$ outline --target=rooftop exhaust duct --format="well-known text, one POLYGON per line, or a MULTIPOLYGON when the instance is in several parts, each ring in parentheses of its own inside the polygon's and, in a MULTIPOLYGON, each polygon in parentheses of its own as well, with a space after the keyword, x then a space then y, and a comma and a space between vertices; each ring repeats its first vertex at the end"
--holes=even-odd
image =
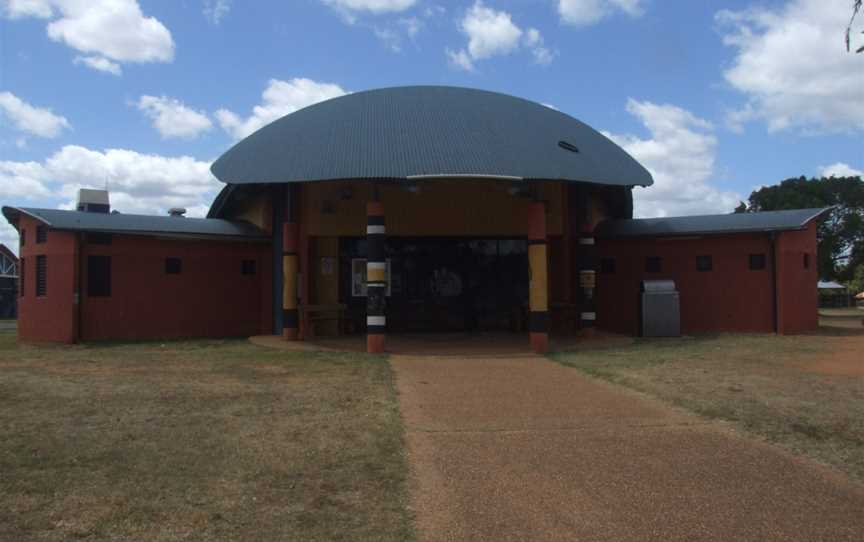
POLYGON ((109 191, 100 189, 91 189, 81 188, 78 192, 76 210, 83 212, 108 214, 110 210, 109 191))
POLYGON ((178 207, 172 207, 174 208, 170 208, 168 212, 169 216, 176 217, 184 217, 187 211, 186 208, 178 207))

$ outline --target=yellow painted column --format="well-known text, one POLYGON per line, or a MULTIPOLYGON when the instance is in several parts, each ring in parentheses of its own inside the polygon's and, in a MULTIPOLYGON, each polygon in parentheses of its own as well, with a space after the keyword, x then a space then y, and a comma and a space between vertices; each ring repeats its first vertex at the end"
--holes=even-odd
POLYGON ((533 202, 529 204, 528 245, 529 269, 529 330, 531 347, 535 353, 542 354, 548 353, 549 343, 548 333, 549 327, 548 298, 548 270, 546 208, 544 202, 533 202))

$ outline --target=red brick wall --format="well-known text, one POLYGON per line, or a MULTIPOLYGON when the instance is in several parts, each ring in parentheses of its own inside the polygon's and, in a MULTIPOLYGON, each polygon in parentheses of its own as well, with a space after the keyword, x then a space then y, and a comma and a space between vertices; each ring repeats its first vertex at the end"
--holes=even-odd
POLYGON ((783 232, 777 238, 779 328, 781 333, 786 334, 800 333, 815 330, 818 326, 818 294, 817 287, 818 275, 816 253, 817 242, 816 237, 816 221, 810 223, 807 230, 783 232), (804 254, 809 254, 809 268, 804 267, 804 254))
POLYGON ((598 274, 597 302, 598 306, 598 326, 616 332, 635 335, 639 333, 639 311, 640 281, 644 279, 674 279, 680 293, 682 333, 693 334, 712 332, 774 332, 771 243, 767 234, 714 236, 684 239, 658 239, 598 240, 599 257, 614 257, 616 262, 616 274, 598 274), (663 259, 663 271, 659 273, 645 273, 645 258, 656 255, 663 259), (698 255, 712 255, 714 270, 707 272, 696 271, 696 260, 698 255), (755 271, 749 269, 749 254, 765 254, 767 267, 763 270, 755 271))
POLYGON ((225 242, 190 240, 168 240, 137 236, 114 235, 110 246, 82 242, 82 311, 81 332, 82 340, 178 338, 191 337, 240 337, 272 332, 272 257, 269 243, 225 242), (89 297, 87 290, 87 259, 88 255, 111 255, 112 269, 111 297, 89 297), (182 272, 178 274, 165 274, 165 260, 168 256, 182 259, 182 272), (251 276, 241 274, 241 260, 256 260, 256 274, 251 276))
POLYGON ((22 215, 19 224, 19 231, 25 231, 25 245, 21 247, 20 254, 24 261, 24 295, 19 298, 18 336, 20 340, 34 342, 59 342, 70 343, 75 342, 75 311, 74 298, 76 278, 75 251, 76 235, 66 232, 48 231, 46 243, 36 244, 36 232, 38 221, 22 215), (45 255, 47 259, 47 295, 43 297, 36 297, 36 255, 45 255))

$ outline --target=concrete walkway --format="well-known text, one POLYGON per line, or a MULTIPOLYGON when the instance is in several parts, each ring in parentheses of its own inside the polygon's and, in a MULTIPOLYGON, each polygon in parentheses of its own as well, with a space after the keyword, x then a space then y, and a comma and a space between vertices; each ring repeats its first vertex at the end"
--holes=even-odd
POLYGON ((579 372, 531 355, 504 357, 441 357, 392 355, 391 359, 396 372, 413 476, 413 502, 422 541, 645 540, 798 540, 817 541, 864 540, 864 488, 828 469, 752 439, 741 437, 720 425, 687 415, 631 392, 581 376, 579 372))

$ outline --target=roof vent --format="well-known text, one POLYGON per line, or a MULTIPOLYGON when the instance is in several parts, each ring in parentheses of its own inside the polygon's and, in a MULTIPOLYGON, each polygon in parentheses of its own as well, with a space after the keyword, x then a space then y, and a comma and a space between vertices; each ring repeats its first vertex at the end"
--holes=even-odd
POLYGON ((558 146, 562 148, 571 152, 578 153, 579 149, 574 145, 573 144, 563 140, 562 140, 558 142, 558 146))
POLYGON ((110 210, 109 194, 107 190, 81 188, 78 192, 78 197, 76 207, 77 211, 93 213, 100 213, 107 214, 110 210))
POLYGON ((179 207, 176 207, 169 209, 168 214, 173 217, 184 217, 187 211, 186 208, 179 207))

